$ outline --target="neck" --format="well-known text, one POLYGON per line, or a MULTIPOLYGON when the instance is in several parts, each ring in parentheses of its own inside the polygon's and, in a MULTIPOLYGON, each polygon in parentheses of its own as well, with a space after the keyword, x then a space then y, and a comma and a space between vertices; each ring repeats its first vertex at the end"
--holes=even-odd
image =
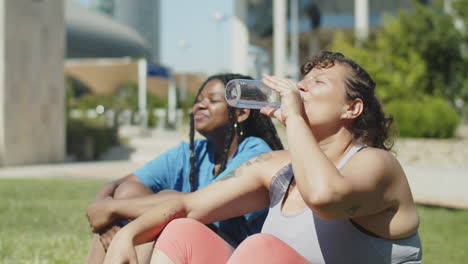
MULTIPOLYGON (((214 145, 215 149, 215 163, 217 164, 221 162, 222 155, 223 155, 225 151, 224 138, 222 137, 218 137, 215 139, 209 139, 210 142, 214 145)), ((239 144, 237 135, 236 137, 235 135, 234 137, 231 144, 227 154, 227 161, 228 159, 229 161, 236 151, 239 144)))
POLYGON ((343 156, 354 144, 353 136, 351 132, 344 127, 340 127, 334 134, 326 136, 317 137, 317 142, 319 146, 327 157, 335 164, 339 162, 343 156))

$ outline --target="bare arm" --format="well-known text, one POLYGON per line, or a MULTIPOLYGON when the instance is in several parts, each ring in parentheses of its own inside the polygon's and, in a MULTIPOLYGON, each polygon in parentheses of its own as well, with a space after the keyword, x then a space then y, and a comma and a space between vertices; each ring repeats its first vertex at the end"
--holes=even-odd
POLYGON ((203 223, 209 223, 226 219, 252 212, 266 207, 269 203, 269 195, 268 190, 273 174, 288 162, 287 157, 284 153, 270 153, 263 154, 250 160, 222 179, 212 184, 193 193, 189 193, 181 196, 174 199, 170 199, 159 204, 124 227, 117 235, 113 241, 109 250, 119 256, 119 252, 129 252, 127 248, 137 244, 147 242, 156 236, 171 219, 182 217, 187 217, 198 220, 203 223), (127 241, 132 242, 130 246, 127 241))
POLYGON ((110 205, 117 194, 117 189, 124 183, 130 182, 134 182, 136 186, 140 186, 146 190, 141 190, 141 193, 145 193, 142 191, 147 191, 148 194, 153 192, 151 190, 147 189, 133 173, 129 175, 121 178, 107 183, 103 185, 97 193, 94 201, 88 206, 86 214, 87 214, 88 220, 92 227, 94 232, 102 233, 109 229, 116 219, 119 217, 118 212, 114 213, 115 212, 110 211, 110 205))
POLYGON ((110 197, 112 198, 117 187, 122 183, 126 181, 135 181, 140 182, 140 180, 133 174, 129 174, 129 175, 113 181, 111 181, 103 185, 99 190, 96 195, 95 200, 102 200, 107 198, 110 197))
POLYGON ((404 178, 404 173, 396 160, 388 153, 382 150, 368 148, 358 153, 340 170, 330 161, 320 148, 306 123, 298 118, 287 120, 288 141, 291 152, 291 158, 298 188, 304 200, 317 214, 326 219, 350 218, 372 214, 394 205, 395 200, 389 193, 397 178, 404 178))
POLYGON ((384 151, 370 148, 355 155, 342 170, 338 170, 333 163, 322 150, 311 130, 298 85, 287 79, 266 75, 263 80, 266 85, 280 93, 282 97, 282 105, 279 110, 268 108, 262 109, 262 113, 278 119, 286 125, 288 142, 294 174, 298 189, 305 203, 317 214, 326 219, 348 218, 372 214, 394 205, 395 199, 391 194, 395 184, 404 184, 397 179, 404 178, 404 174, 396 160, 388 153, 384 151))
POLYGON ((166 190, 155 194, 135 198, 123 199, 108 199, 96 201, 89 205, 87 209, 87 214, 88 220, 93 228, 93 232, 98 232, 104 229, 117 218, 130 219, 134 219, 140 216, 158 204, 169 199, 176 198, 185 194, 183 193, 171 190, 166 190))
POLYGON ((266 157, 272 156, 272 153, 266 153, 252 159, 241 166, 223 178, 195 192, 186 194, 175 199, 171 199, 166 202, 161 203, 134 221, 123 229, 130 233, 137 239, 133 240, 138 243, 145 242, 146 239, 152 239, 161 229, 153 227, 157 226, 161 227, 174 218, 179 217, 187 217, 198 220, 203 223, 209 223, 227 219, 262 209, 268 205, 269 201, 268 187, 266 182, 268 177, 268 173, 274 171, 263 168, 270 165, 274 159, 263 161, 266 157))

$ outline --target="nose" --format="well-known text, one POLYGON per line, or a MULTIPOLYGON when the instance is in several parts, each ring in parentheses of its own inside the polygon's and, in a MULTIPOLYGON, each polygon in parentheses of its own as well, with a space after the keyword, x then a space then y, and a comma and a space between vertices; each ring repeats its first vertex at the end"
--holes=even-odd
POLYGON ((204 98, 205 99, 199 100, 199 101, 195 103, 194 107, 201 108, 203 109, 207 107, 207 103, 208 99, 204 98))
POLYGON ((302 80, 298 82, 296 86, 300 91, 305 92, 307 91, 307 89, 303 82, 303 80, 302 80))

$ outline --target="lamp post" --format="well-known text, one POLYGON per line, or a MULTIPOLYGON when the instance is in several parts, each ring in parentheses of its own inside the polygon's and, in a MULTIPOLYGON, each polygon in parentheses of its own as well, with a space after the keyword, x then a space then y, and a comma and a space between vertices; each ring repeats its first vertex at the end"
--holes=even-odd
MULTIPOLYGON (((180 99, 183 101, 185 101, 187 97, 187 86, 186 73, 181 71, 180 74, 180 99)), ((188 47, 188 41, 184 39, 182 39, 177 42, 177 46, 181 51, 180 53, 182 56, 186 53, 184 52, 188 47)))
POLYGON ((356 46, 360 46, 362 42, 362 41, 367 40, 369 33, 369 0, 354 0, 355 24, 356 46))
POLYGON ((224 61, 224 56, 223 47, 224 42, 222 37, 221 36, 222 31, 221 30, 221 24, 224 19, 225 21, 226 15, 220 11, 216 11, 212 12, 211 16, 214 21, 215 21, 217 30, 216 28, 217 34, 216 32, 217 41, 218 41, 222 44, 217 46, 222 48, 218 48, 219 50, 218 67, 217 71, 221 70, 223 66, 222 65, 224 61))
POLYGON ((298 0, 290 0, 290 29, 291 34, 290 45, 291 66, 292 70, 290 72, 291 77, 294 81, 298 81, 299 77, 299 71, 298 67, 299 61, 299 9, 298 0))
MULTIPOLYGON (((444 0, 444 12, 452 16, 454 25, 457 30, 463 35, 467 34, 467 29, 463 21, 460 17, 458 17, 452 5, 453 0, 444 0)), ((461 43, 460 46, 461 53, 463 57, 468 57, 468 45, 465 43, 461 43)))
POLYGON ((287 42, 286 29, 286 19, 287 15, 286 0, 273 0, 273 49, 274 57, 273 55, 274 65, 274 75, 281 77, 285 77, 286 51, 287 42))
POLYGON ((146 59, 139 59, 137 63, 138 71, 138 103, 139 115, 141 119, 140 122, 140 135, 146 135, 147 131, 147 123, 148 119, 147 108, 147 63, 146 59))

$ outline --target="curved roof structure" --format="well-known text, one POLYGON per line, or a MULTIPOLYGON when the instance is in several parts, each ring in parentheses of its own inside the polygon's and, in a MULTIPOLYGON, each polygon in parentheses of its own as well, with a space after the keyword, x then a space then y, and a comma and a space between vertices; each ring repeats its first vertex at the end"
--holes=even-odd
POLYGON ((66 36, 66 58, 101 57, 122 57, 127 56, 136 57, 150 57, 150 45, 134 30, 117 22, 111 18, 107 16, 81 6, 69 0, 65 4, 66 36))

